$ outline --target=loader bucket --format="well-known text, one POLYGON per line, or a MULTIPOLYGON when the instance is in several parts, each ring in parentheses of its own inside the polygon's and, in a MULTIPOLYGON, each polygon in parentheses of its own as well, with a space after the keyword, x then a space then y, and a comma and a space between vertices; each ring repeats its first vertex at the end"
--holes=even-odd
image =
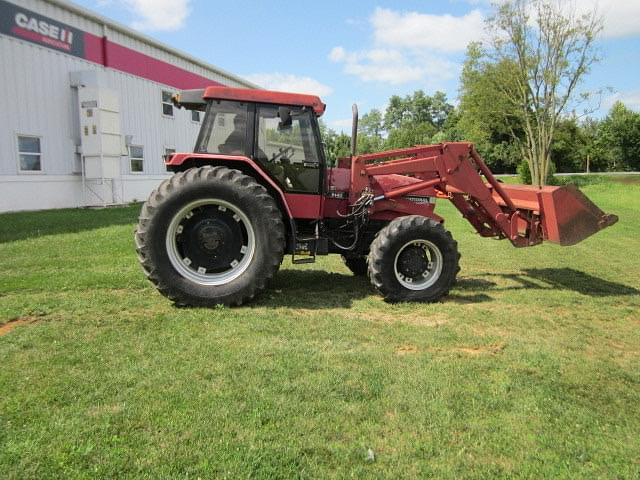
POLYGON ((572 185, 557 187, 550 191, 541 192, 540 201, 543 225, 546 232, 547 240, 564 246, 576 244, 602 229, 612 225, 618 221, 618 216, 610 214, 606 214, 592 202, 576 187, 572 185))
POLYGON ((518 209, 530 210, 540 214, 545 240, 565 246, 574 245, 603 229, 616 223, 619 219, 616 215, 604 213, 577 188, 573 185, 557 187, 537 187, 525 185, 501 185, 518 209))

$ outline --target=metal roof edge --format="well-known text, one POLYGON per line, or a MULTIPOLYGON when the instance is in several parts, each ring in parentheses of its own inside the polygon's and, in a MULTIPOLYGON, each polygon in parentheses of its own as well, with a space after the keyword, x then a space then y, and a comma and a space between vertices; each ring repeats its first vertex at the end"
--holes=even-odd
POLYGON ((43 0, 43 1, 68 10, 79 15, 86 17, 109 28, 120 32, 180 58, 221 75, 244 85, 249 88, 258 89, 262 88, 257 85, 227 71, 198 59, 186 53, 171 47, 161 42, 92 11, 76 4, 68 0, 43 0))

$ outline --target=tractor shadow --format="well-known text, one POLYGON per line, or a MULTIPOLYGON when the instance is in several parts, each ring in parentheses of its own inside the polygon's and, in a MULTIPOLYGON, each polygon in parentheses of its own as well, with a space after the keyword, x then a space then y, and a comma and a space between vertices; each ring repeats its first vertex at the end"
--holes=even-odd
POLYGON ((343 308, 349 308, 354 300, 363 298, 375 293, 367 278, 321 270, 304 270, 282 269, 270 283, 269 288, 255 301, 255 305, 274 307, 302 308, 307 309, 343 308))
MULTIPOLYGON (((275 278, 271 281, 268 289, 253 304, 261 306, 312 309, 350 308, 354 300, 360 299, 370 296, 378 296, 367 277, 363 277, 320 270, 302 270, 284 269, 279 271, 275 278)), ((468 304, 492 301, 493 298, 483 293, 481 287, 476 291, 456 292, 455 288, 450 294, 440 301, 444 303, 468 304)))
POLYGON ((517 274, 484 273, 479 277, 498 277, 514 284, 509 286, 500 286, 495 282, 482 278, 461 278, 453 289, 464 291, 507 291, 532 289, 539 290, 570 290, 580 294, 594 297, 625 296, 640 295, 640 290, 624 284, 610 281, 570 268, 546 268, 542 269, 525 269, 517 274))
MULTIPOLYGON (((516 274, 485 273, 475 277, 460 277, 449 295, 441 299, 441 303, 466 304, 474 304, 496 301, 490 293, 520 290, 568 290, 585 295, 596 297, 640 295, 640 291, 632 287, 620 283, 608 281, 571 268, 548 268, 544 269, 525 269, 516 274), (509 285, 502 286, 486 277, 509 281, 509 285)), ((255 306, 311 309, 350 308, 354 300, 377 295, 367 278, 321 270, 302 270, 284 269, 279 271, 275 278, 271 281, 268 289, 253 302, 255 306)))

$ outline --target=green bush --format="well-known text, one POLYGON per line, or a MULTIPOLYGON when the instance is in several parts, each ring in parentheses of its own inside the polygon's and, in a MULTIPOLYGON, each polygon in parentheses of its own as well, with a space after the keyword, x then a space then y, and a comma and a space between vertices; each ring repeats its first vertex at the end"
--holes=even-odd
POLYGON ((571 175, 567 176, 555 177, 556 185, 567 185, 571 184, 576 186, 581 187, 588 185, 605 183, 612 181, 603 175, 571 175))
MULTIPOLYGON (((529 166, 526 160, 522 160, 517 168, 517 172, 519 176, 520 180, 523 184, 532 184, 532 178, 529 166)), ((554 175, 556 172, 555 164, 552 161, 550 164, 550 170, 546 180, 546 185, 557 185, 557 181, 554 175)))
POLYGON ((522 160, 517 168, 517 172, 519 176, 521 183, 526 184, 532 184, 532 179, 530 169, 526 160, 522 160))

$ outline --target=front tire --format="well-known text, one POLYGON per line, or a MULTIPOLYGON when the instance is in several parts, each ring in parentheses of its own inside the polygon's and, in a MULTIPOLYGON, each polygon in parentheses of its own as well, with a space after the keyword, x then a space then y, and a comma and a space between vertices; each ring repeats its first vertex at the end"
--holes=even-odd
POLYGON ((239 305, 251 299, 266 286, 267 281, 276 273, 282 260, 285 242, 285 232, 281 214, 276 203, 266 190, 253 179, 237 170, 220 167, 205 166, 177 173, 154 190, 142 208, 135 236, 136 246, 140 263, 147 276, 160 292, 179 305, 189 306, 239 305))
POLYGON ((411 301, 434 302, 446 295, 453 284, 459 269, 459 255, 456 243, 449 232, 439 223, 426 217, 413 215, 397 218, 381 230, 371 245, 368 264, 368 270, 370 281, 379 293, 389 302, 411 301))

